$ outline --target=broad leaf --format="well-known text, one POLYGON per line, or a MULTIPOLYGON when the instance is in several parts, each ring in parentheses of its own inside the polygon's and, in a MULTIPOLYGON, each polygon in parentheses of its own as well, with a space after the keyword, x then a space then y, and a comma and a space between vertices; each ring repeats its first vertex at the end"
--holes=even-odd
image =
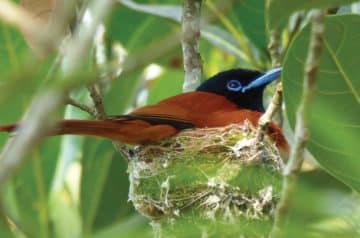
MULTIPOLYGON (((360 46, 358 42, 360 35, 360 15, 340 15, 326 18, 326 32, 324 38, 324 49, 321 58, 321 63, 317 79, 317 86, 316 93, 311 106, 309 122, 310 138, 308 148, 322 166, 329 172, 346 184, 359 191, 360 187, 360 161, 359 152, 360 130, 360 69, 359 65, 360 57, 356 52, 360 52, 360 46)), ((306 26, 294 40, 287 53, 283 68, 283 79, 285 103, 290 124, 294 127, 295 121, 295 115, 302 93, 302 85, 304 73, 304 64, 307 54, 310 27, 306 26)))
POLYGON ((296 11, 303 10, 308 10, 314 8, 326 8, 337 7, 343 5, 349 4, 357 0, 312 0, 314 1, 306 0, 268 0, 267 5, 267 22, 269 30, 274 30, 284 25, 290 16, 292 14, 296 11))

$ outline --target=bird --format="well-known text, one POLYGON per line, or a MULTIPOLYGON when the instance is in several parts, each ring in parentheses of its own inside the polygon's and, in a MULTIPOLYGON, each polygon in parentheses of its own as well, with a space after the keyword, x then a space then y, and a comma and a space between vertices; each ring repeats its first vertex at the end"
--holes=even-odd
MULTIPOLYGON (((103 120, 63 120, 58 122, 56 127, 49 135, 63 135, 68 134, 101 137, 128 144, 140 145, 159 141, 175 135, 182 130, 199 128, 223 127, 232 124, 242 124, 248 121, 254 126, 257 126, 259 119, 264 112, 263 99, 263 93, 266 86, 280 77, 281 71, 281 67, 270 70, 264 73, 254 70, 243 69, 239 68, 223 71, 211 77, 203 82, 195 91, 184 93, 164 99, 155 104, 138 108, 127 114, 112 116, 103 120)), ((271 122, 267 133, 279 149, 281 153, 288 153, 288 144, 280 128, 271 122)), ((0 126, 0 132, 14 132, 21 124, 21 122, 0 126)))

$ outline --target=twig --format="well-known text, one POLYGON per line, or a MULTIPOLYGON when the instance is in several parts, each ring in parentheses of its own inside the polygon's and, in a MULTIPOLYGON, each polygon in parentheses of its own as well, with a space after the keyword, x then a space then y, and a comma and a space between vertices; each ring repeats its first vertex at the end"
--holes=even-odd
MULTIPOLYGON (((80 64, 82 56, 87 53, 85 52, 91 44, 96 31, 103 18, 106 16, 114 2, 113 0, 104 0, 100 1, 94 0, 88 9, 93 13, 93 19, 88 27, 86 28, 87 30, 81 34, 77 31, 78 35, 74 37, 72 41, 70 41, 68 46, 66 49, 71 59, 67 59, 67 62, 69 62, 70 71, 75 68, 76 70, 76 65, 80 64), (84 43, 80 46, 76 43, 80 41, 84 43), (86 41, 81 40, 83 37, 86 41)), ((94 114, 90 113, 90 114, 95 116, 95 118, 100 119, 105 119, 107 118, 105 110, 102 101, 101 93, 97 90, 96 85, 89 85, 88 89, 90 93, 90 96, 94 104, 94 114)), ((113 142, 115 147, 124 158, 128 158, 128 154, 126 149, 124 149, 124 145, 120 144, 117 142, 113 142)), ((76 103, 78 105, 80 104, 76 103)))
POLYGON ((73 106, 78 108, 88 113, 92 116, 96 118, 97 117, 97 113, 94 108, 91 107, 85 104, 83 104, 70 97, 69 96, 66 100, 66 103, 73 106))
MULTIPOLYGON (((90 91, 90 96, 94 104, 95 118, 100 119, 102 120, 107 118, 107 116, 102 102, 102 98, 100 92, 97 90, 96 85, 91 85, 88 87, 89 93, 90 91)), ((128 159, 130 158, 127 147, 123 144, 119 142, 115 141, 112 142, 116 150, 121 154, 124 159, 128 159)))
MULTIPOLYGON (((104 67, 104 58, 107 65, 109 60, 108 57, 109 57, 104 50, 98 50, 101 48, 106 48, 105 44, 107 43, 103 40, 97 42, 96 47, 98 48, 97 53, 93 56, 95 56, 95 62, 98 69, 100 79, 102 77, 103 81, 108 82, 112 80, 113 75, 108 71, 108 67, 104 67)), ((101 91, 98 84, 92 84, 87 87, 94 105, 95 117, 100 120, 103 120, 107 118, 107 115, 103 103, 101 91)), ((112 141, 114 148, 120 153, 123 158, 129 160, 130 156, 128 148, 123 144, 117 141, 112 141)), ((117 70, 121 69, 122 71, 124 65, 118 65, 117 70)))
MULTIPOLYGON (((260 118, 258 122, 258 126, 255 139, 254 146, 254 151, 256 152, 261 151, 263 143, 262 143, 265 135, 271 122, 275 114, 280 108, 282 104, 282 84, 283 83, 279 82, 276 87, 275 93, 271 101, 264 114, 260 118)), ((279 36, 278 32, 274 30, 270 34, 270 41, 268 45, 268 49, 270 53, 273 67, 279 67, 281 64, 281 56, 280 49, 279 36)), ((260 155, 262 153, 256 153, 260 155)))
POLYGON ((198 86, 199 86, 201 81, 202 67, 201 59, 199 51, 200 25, 200 17, 202 0, 184 0, 183 4, 182 21, 182 45, 184 64, 185 75, 183 87, 184 92, 192 91, 198 86))
POLYGON ((258 127, 256 132, 255 143, 255 150, 257 151, 261 150, 262 145, 261 141, 262 142, 270 124, 275 113, 280 109, 282 102, 282 84, 283 83, 279 82, 276 87, 276 90, 274 95, 266 111, 260 118, 258 122, 258 127))
POLYGON ((272 66, 275 67, 279 67, 281 64, 281 57, 280 40, 280 36, 278 31, 274 30, 273 29, 270 33, 270 37, 268 47, 270 54, 272 62, 272 66))
POLYGON ((90 94, 90 96, 94 104, 95 118, 103 120, 107 118, 106 114, 102 100, 102 97, 100 92, 95 84, 92 84, 87 87, 90 94))
POLYGON ((320 63, 320 58, 323 46, 323 35, 325 30, 324 21, 325 12, 321 10, 314 10, 312 18, 312 28, 310 40, 309 50, 305 66, 305 70, 302 99, 297 112, 295 132, 295 141, 290 153, 290 158, 284 170, 284 179, 281 198, 276 211, 274 225, 271 237, 281 237, 281 229, 286 219, 286 215, 290 204, 290 200, 294 192, 297 181, 297 175, 301 168, 304 158, 304 151, 306 143, 308 139, 308 126, 309 110, 315 91, 316 81, 316 77, 320 63))

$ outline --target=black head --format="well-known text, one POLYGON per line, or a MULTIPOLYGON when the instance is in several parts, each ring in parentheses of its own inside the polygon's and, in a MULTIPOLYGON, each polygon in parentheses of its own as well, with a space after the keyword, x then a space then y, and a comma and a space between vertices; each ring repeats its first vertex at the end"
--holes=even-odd
POLYGON ((197 91, 201 91, 213 93, 223 96, 234 103, 240 108, 248 109, 262 112, 264 111, 263 100, 263 92, 267 84, 268 84, 278 78, 280 74, 281 68, 276 68, 264 73, 257 71, 248 70, 240 69, 234 69, 222 72, 210 78, 200 85, 197 89, 197 91))

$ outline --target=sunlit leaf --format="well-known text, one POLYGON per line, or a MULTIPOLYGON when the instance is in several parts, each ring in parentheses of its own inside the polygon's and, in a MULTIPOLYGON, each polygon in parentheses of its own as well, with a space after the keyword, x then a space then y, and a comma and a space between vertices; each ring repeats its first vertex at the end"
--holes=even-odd
MULTIPOLYGON (((309 121, 310 131, 310 140, 308 144, 309 149, 316 159, 326 170, 345 183, 355 189, 360 190, 360 167, 359 152, 360 130, 360 69, 358 65, 360 58, 359 54, 355 53, 360 51, 360 46, 357 42, 360 36, 360 15, 341 15, 326 18, 326 31, 324 39, 324 49, 321 58, 321 64, 317 78, 317 89, 311 108, 309 121)), ((283 74, 284 93, 287 112, 291 125, 294 126, 295 120, 295 114, 302 92, 302 85, 304 73, 304 64, 306 57, 309 38, 309 25, 298 36, 290 47, 285 60, 283 74)))

